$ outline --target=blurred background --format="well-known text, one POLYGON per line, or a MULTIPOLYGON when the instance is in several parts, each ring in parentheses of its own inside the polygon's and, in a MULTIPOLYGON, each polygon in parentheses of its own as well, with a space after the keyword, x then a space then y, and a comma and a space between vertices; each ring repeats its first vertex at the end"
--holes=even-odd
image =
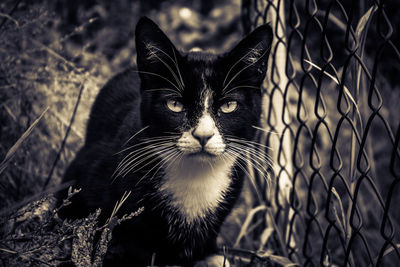
MULTIPOLYGON (((275 38, 269 61, 270 66, 264 86, 264 112, 257 140, 272 149, 266 151, 274 161, 266 164, 270 171, 266 174, 249 168, 249 179, 237 207, 224 225, 218 242, 235 266, 290 266, 294 264, 305 266, 397 266, 400 261, 400 188, 400 55, 399 18, 400 4, 395 0, 330 0, 308 1, 272 0, 164 1, 148 0, 84 1, 70 0, 44 1, 3 0, 0 5, 0 162, 0 213, 5 216, 38 199, 58 185, 64 171, 82 144, 91 104, 103 84, 115 74, 135 64, 134 28, 140 16, 148 16, 157 23, 177 47, 183 50, 199 48, 220 53, 227 50, 259 24, 270 23, 274 30, 275 38)), ((17 227, 6 227, 3 220, 1 248, 16 251, 21 247, 12 247, 5 237, 15 234, 17 227)))

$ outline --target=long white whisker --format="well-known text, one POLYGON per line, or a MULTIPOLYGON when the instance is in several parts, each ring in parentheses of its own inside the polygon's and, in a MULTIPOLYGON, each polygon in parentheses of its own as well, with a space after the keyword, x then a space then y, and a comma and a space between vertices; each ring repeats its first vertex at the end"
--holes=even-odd
POLYGON ((175 92, 177 91, 172 89, 166 88, 156 88, 152 89, 146 89, 147 92, 151 92, 164 91, 168 91, 173 92, 169 95, 174 95, 178 97, 181 96, 178 92, 175 92))
POLYGON ((122 150, 114 154, 119 154, 126 151, 142 145, 154 142, 154 144, 156 144, 155 141, 171 141, 175 139, 176 139, 176 137, 170 136, 165 136, 165 137, 147 138, 141 139, 141 142, 137 143, 122 150))
POLYGON ((174 56, 175 61, 172 62, 174 62, 179 76, 181 81, 181 83, 184 89, 185 85, 183 79, 181 75, 179 66, 177 60, 176 53, 175 55, 175 51, 176 50, 172 49, 174 56))
MULTIPOLYGON (((144 146, 129 153, 120 161, 113 174, 112 177, 115 177, 120 175, 125 172, 123 171, 130 166, 133 162, 152 154, 155 153, 161 149, 169 149, 174 146, 174 142, 170 142, 174 139, 169 136, 163 137, 157 136, 159 137, 147 138, 145 139, 147 140, 131 146, 118 153, 123 152, 138 146, 144 146)), ((116 179, 114 178, 113 182, 116 179)))
POLYGON ((253 158, 248 155, 246 156, 245 156, 240 153, 243 153, 243 148, 237 148, 231 147, 229 148, 231 152, 235 152, 237 155, 238 157, 239 155, 242 157, 240 158, 249 162, 251 166, 261 173, 265 174, 268 170, 268 168, 262 163, 265 163, 265 160, 257 155, 251 154, 254 157, 256 157, 256 159, 253 158))
POLYGON ((184 88, 184 84, 180 71, 179 66, 178 64, 176 55, 175 50, 176 49, 172 48, 173 56, 174 54, 174 59, 173 59, 164 51, 155 46, 151 46, 151 48, 153 48, 161 52, 162 53, 173 62, 175 66, 179 76, 182 87, 184 88))
MULTIPOLYGON (((156 157, 155 158, 149 162, 141 166, 140 168, 136 169, 135 168, 135 173, 136 172, 144 168, 155 161, 156 159, 157 161, 157 157, 154 156, 156 156, 160 155, 160 154, 165 152, 168 153, 171 149, 171 147, 168 148, 163 150, 161 150, 157 151, 153 154, 149 156, 141 161, 145 161, 153 157, 156 157)), ((142 163, 136 163, 131 167, 134 168, 142 163)))
POLYGON ((122 169, 118 170, 118 174, 124 177, 130 172, 133 170, 138 171, 142 169, 152 163, 156 160, 156 156, 164 152, 168 152, 173 146, 168 146, 170 147, 159 148, 155 148, 152 150, 148 152, 146 152, 124 163, 122 169), (140 167, 141 168, 135 169, 138 165, 139 165, 151 158, 155 158, 154 159, 146 163, 140 167))
POLYGON ((252 127, 263 132, 268 133, 275 134, 279 136, 281 136, 281 134, 277 132, 265 129, 262 128, 254 125, 252 125, 252 127))
POLYGON ((167 156, 168 157, 162 158, 162 161, 164 161, 164 163, 160 165, 160 166, 155 172, 150 179, 151 181, 159 171, 165 164, 169 162, 169 163, 166 167, 168 168, 175 160, 179 158, 183 153, 179 151, 175 151, 175 153, 172 153, 167 156))
POLYGON ((141 141, 155 140, 164 139, 164 140, 167 139, 173 139, 179 136, 180 135, 176 134, 172 133, 172 134, 161 136, 149 137, 141 139, 141 141))
POLYGON ((181 89, 167 78, 166 78, 163 76, 152 72, 142 71, 134 71, 134 72, 146 74, 153 75, 155 76, 163 79, 170 83, 176 90, 177 88, 177 91, 180 95, 181 91, 181 89))
POLYGON ((243 139, 239 139, 235 137, 233 137, 229 135, 227 135, 226 138, 228 141, 240 143, 244 144, 248 144, 248 143, 258 146, 262 147, 269 150, 272 149, 268 146, 267 146, 264 144, 254 141, 247 140, 243 139))
POLYGON ((147 153, 155 149, 157 149, 161 147, 161 146, 165 146, 171 144, 171 142, 167 141, 166 142, 162 142, 152 143, 145 146, 129 153, 122 159, 119 165, 121 165, 130 160, 137 155, 145 151, 144 153, 147 153))
MULTIPOLYGON (((240 162, 241 161, 237 161, 236 163, 236 167, 237 166, 243 171, 250 181, 253 187, 254 187, 254 191, 255 191, 259 200, 262 200, 262 197, 259 191, 258 189, 257 191, 257 186, 255 183, 255 181, 254 176, 253 176, 248 172, 247 167, 243 166, 240 162)), ((247 159, 244 159, 240 156, 242 155, 236 155, 234 154, 230 155, 232 151, 227 150, 227 152, 226 154, 231 156, 231 157, 237 156, 241 157, 242 160, 247 161, 247 159)), ((268 182, 268 179, 265 177, 264 179, 268 182)))
MULTIPOLYGON (((154 56, 160 61, 164 64, 171 73, 177 83, 179 88, 183 91, 183 86, 179 80, 176 74, 169 65, 168 63, 167 63, 157 55, 157 53, 153 51, 151 51, 151 55, 154 56)), ((174 61, 170 56, 162 50, 154 46, 151 46, 147 49, 152 49, 154 48, 166 55, 173 63, 174 61)))
POLYGON ((117 171, 121 172, 128 167, 130 167, 132 163, 142 158, 146 158, 147 156, 157 152, 161 149, 157 146, 155 147, 146 147, 146 149, 141 151, 136 151, 131 153, 121 161, 117 168, 117 171), (142 153, 140 152, 145 151, 142 153))
POLYGON ((144 127, 131 136, 123 145, 124 146, 128 143, 135 137, 142 132, 150 127, 151 126, 146 126, 144 127))
POLYGON ((252 144, 248 145, 249 144, 243 144, 232 142, 230 144, 231 146, 235 146, 241 149, 247 150, 256 156, 258 156, 260 159, 265 160, 268 162, 271 162, 271 158, 269 154, 267 153, 262 149, 258 147, 254 147, 256 146, 252 144))
POLYGON ((245 85, 241 86, 237 86, 229 89, 228 91, 224 92, 223 91, 224 95, 226 95, 235 90, 239 88, 247 88, 256 89, 260 89, 260 87, 254 86, 245 85))
POLYGON ((264 170, 263 166, 258 163, 258 162, 253 160, 249 157, 241 154, 240 152, 230 149, 230 152, 238 157, 244 161, 246 161, 248 163, 255 169, 261 173, 265 173, 267 171, 265 170, 264 170))
MULTIPOLYGON (((155 165, 147 172, 142 176, 136 184, 136 185, 140 183, 152 170, 158 167, 160 168, 158 170, 157 168, 157 173, 158 171, 165 163, 166 162, 161 159, 160 158, 160 162, 159 162, 155 165), (161 163, 161 167, 160 165, 161 163)), ((175 153, 180 153, 177 151, 172 151, 170 152, 166 155, 167 157, 173 155, 175 153)))
MULTIPOLYGON (((241 155, 230 150, 227 150, 226 156, 232 158, 230 159, 234 159, 238 157, 243 160, 246 160, 244 159, 243 159, 242 155, 241 155)), ((238 161, 236 161, 236 165, 250 178, 251 178, 251 175, 250 174, 242 164, 238 161)))

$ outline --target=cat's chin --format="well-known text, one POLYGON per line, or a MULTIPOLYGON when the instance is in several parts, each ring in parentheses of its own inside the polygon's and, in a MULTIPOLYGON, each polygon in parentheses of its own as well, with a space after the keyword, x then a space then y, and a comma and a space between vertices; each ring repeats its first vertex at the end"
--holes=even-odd
POLYGON ((196 152, 188 153, 185 155, 187 159, 196 160, 202 162, 206 161, 208 162, 213 161, 219 158, 220 155, 219 155, 205 151, 200 151, 196 152))

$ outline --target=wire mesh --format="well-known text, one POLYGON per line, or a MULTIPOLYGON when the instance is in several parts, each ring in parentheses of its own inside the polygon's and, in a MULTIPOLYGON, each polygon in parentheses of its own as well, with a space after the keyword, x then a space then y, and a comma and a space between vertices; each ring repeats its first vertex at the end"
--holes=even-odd
POLYGON ((400 211, 397 206, 400 202, 400 109, 398 104, 400 97, 399 71, 400 64, 398 21, 395 15, 400 8, 396 1, 320 0, 295 1, 291 0, 242 0, 242 22, 245 32, 249 32, 258 25, 268 22, 274 28, 275 37, 269 61, 269 70, 264 86, 264 130, 259 138, 269 146, 274 160, 274 185, 269 192, 261 188, 267 188, 263 179, 257 179, 258 186, 266 203, 269 203, 271 215, 267 221, 276 225, 277 239, 270 249, 304 266, 398 266, 400 262, 400 211))

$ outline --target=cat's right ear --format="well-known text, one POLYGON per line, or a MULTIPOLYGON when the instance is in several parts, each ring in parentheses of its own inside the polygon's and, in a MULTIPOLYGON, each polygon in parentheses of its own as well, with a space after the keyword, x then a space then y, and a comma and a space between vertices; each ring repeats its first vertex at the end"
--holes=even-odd
POLYGON ((228 84, 234 81, 238 81, 242 80, 248 82, 249 80, 253 81, 259 86, 264 79, 267 69, 267 61, 271 47, 273 36, 272 28, 267 23, 257 28, 239 42, 225 57, 224 65, 230 66, 224 83, 228 84))
POLYGON ((175 69, 177 65, 180 54, 169 39, 157 25, 150 19, 146 17, 142 17, 137 24, 135 33, 136 37, 137 63, 139 74, 142 79, 155 79, 156 75, 163 75, 163 73, 168 73, 168 69, 175 69), (149 74, 150 72, 154 75, 149 74))

